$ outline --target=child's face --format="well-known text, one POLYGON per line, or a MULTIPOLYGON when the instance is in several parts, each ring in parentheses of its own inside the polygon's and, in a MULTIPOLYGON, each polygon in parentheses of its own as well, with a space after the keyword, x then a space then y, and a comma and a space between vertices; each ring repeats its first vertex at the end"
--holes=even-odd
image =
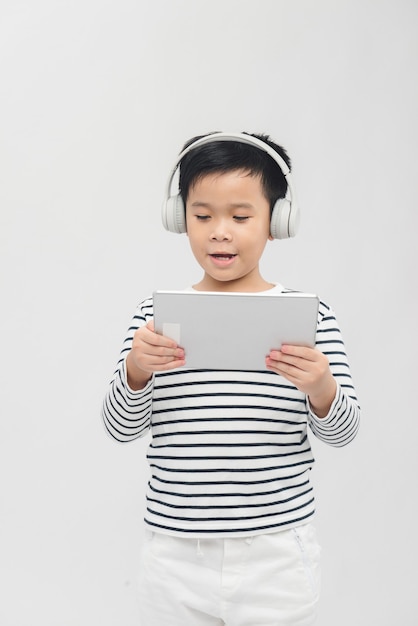
POLYGON ((259 262, 267 241, 270 237, 270 205, 262 190, 260 178, 249 175, 245 172, 238 170, 221 174, 209 174, 200 179, 190 188, 186 206, 187 232, 193 254, 204 271, 204 277, 197 287, 202 290, 213 291, 261 291, 271 286, 259 274, 259 262))

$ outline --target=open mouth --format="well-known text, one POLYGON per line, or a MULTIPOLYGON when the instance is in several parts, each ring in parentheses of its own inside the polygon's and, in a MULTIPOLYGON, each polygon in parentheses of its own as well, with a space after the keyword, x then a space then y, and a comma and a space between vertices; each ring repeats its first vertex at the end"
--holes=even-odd
POLYGON ((218 260, 230 260, 236 256, 238 255, 234 254, 228 254, 220 253, 218 254, 211 254, 210 256, 218 260))

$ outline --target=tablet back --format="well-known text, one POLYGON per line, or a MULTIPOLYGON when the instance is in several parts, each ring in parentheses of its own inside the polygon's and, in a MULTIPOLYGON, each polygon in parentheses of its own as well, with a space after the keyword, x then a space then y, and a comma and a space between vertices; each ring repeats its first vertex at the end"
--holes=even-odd
POLYGON ((155 331, 173 339, 185 350, 186 368, 233 370, 265 370, 265 357, 272 348, 280 348, 283 343, 314 347, 318 313, 318 299, 316 295, 296 292, 274 293, 252 293, 181 291, 159 291, 153 293, 155 331))

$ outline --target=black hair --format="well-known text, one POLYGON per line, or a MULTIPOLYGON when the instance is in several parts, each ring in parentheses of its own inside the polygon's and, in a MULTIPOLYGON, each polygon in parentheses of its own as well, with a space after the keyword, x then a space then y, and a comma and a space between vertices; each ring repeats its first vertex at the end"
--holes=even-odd
MULTIPOLYGON (((211 173, 224 173, 238 170, 242 170, 253 176, 260 176, 263 191, 270 204, 271 210, 278 198, 284 198, 287 190, 287 181, 278 164, 269 154, 256 146, 236 141, 216 140, 192 149, 180 160, 179 189, 185 206, 191 187, 204 176, 211 173)), ((291 161, 284 148, 272 141, 268 135, 245 133, 264 142, 277 152, 291 170, 291 161)), ((184 145, 183 150, 199 139, 207 135, 200 135, 191 139, 184 145)))

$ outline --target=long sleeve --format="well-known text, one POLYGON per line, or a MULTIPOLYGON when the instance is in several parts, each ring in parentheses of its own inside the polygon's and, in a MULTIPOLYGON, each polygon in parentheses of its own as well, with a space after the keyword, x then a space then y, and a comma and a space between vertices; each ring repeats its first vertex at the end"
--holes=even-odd
POLYGON ((128 442, 146 435, 150 427, 154 381, 154 376, 143 389, 139 391, 131 390, 127 382, 126 369, 126 357, 131 348, 133 337, 136 330, 150 320, 153 314, 151 299, 147 299, 138 306, 122 348, 117 368, 111 381, 103 403, 102 416, 105 427, 110 436, 120 442, 128 442))
POLYGON ((339 326, 333 312, 328 306, 321 302, 319 312, 319 318, 316 342, 316 346, 328 357, 331 371, 337 383, 337 392, 328 414, 325 418, 318 418, 307 402, 309 413, 308 417, 311 429, 317 438, 332 446, 341 447, 351 442, 356 435, 359 428, 360 414, 360 409, 353 384, 344 344, 339 326))

